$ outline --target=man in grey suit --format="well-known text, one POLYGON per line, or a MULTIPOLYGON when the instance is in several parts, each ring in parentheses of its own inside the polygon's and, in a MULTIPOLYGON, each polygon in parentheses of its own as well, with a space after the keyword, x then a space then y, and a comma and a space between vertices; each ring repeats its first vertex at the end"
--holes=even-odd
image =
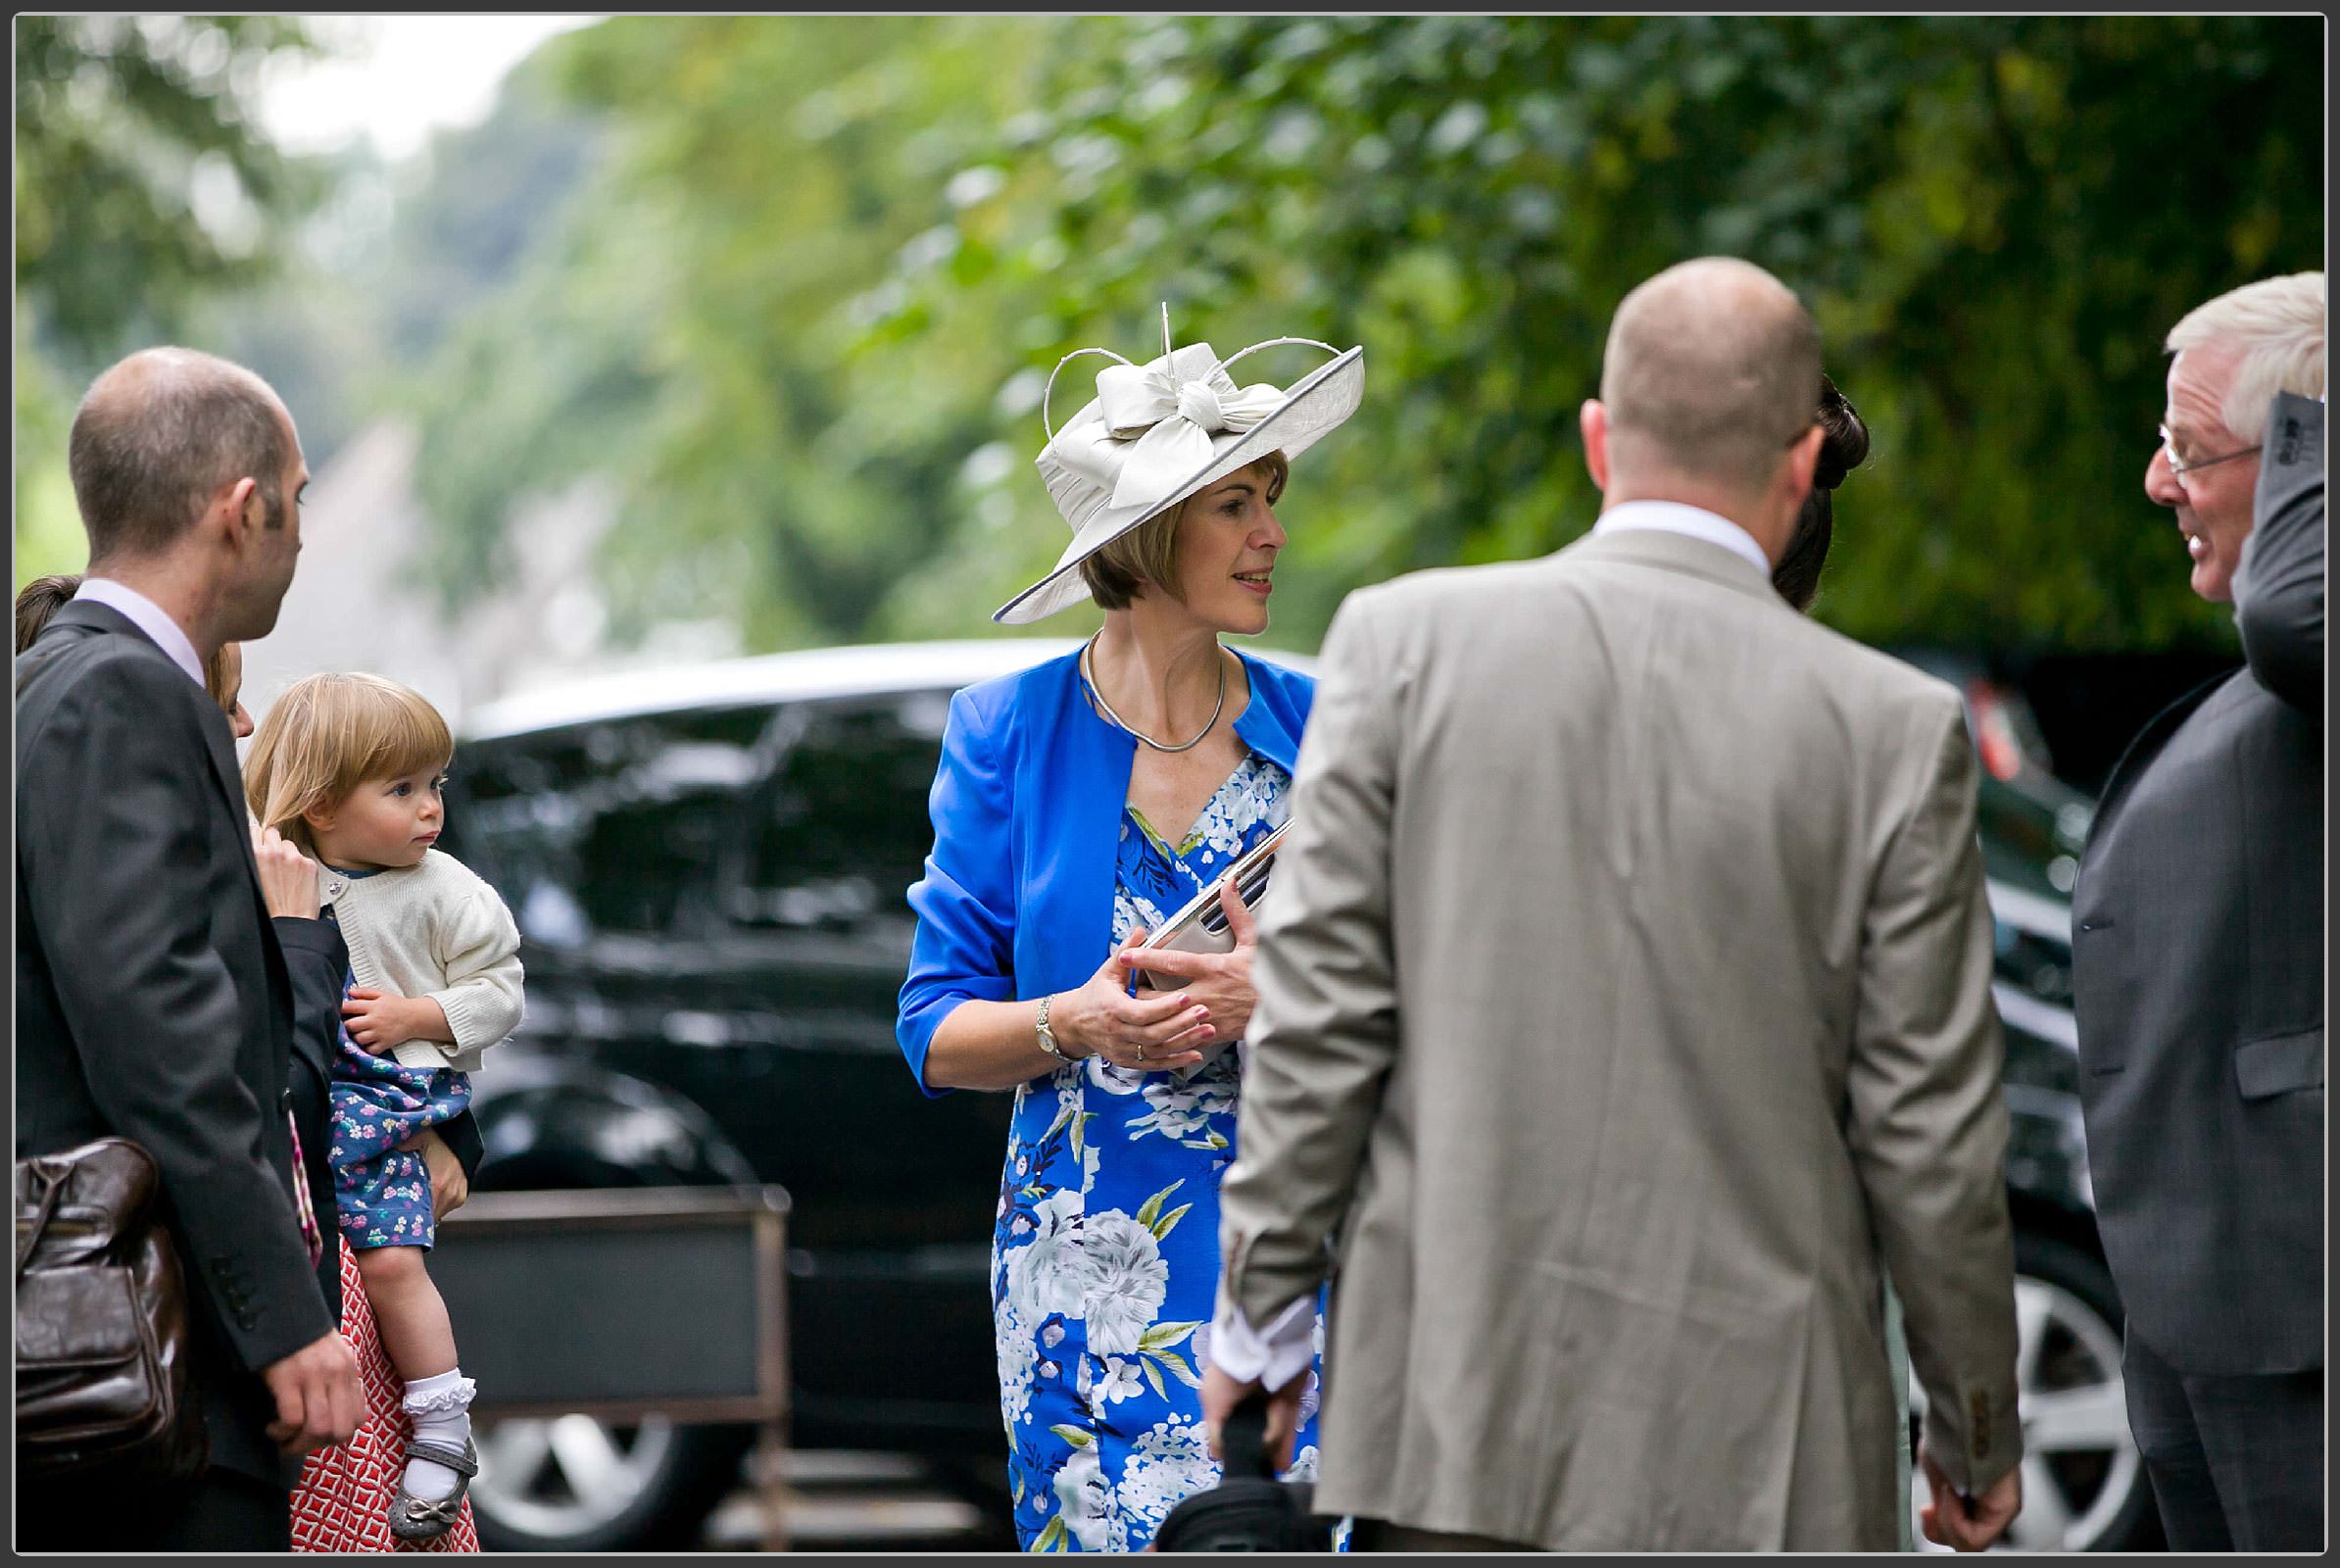
POLYGON ((1954 690, 1794 613, 1768 581, 1791 534, 1818 457, 1819 334, 1789 291, 1756 267, 1711 258, 1661 272, 1619 306, 1583 435, 1605 509, 1591 536, 1542 561, 1421 573, 1350 596, 1328 636, 1285 849, 1264 909, 1239 1154, 1223 1188, 1223 1281, 1204 1397, 1214 1422, 1253 1388, 1271 1389, 1272 1430, 1289 1435, 1302 1392, 1309 1305, 1335 1260, 1318 1502, 1356 1517, 1367 1548, 1894 1550, 1902 1509, 1879 1266, 1904 1298, 1910 1356, 1926 1391, 1927 1533, 1972 1547, 1995 1538, 2020 1505, 2012 1250, 2002 1166, 2006 1134, 1972 748, 1954 690))
POLYGON ((2233 603, 2247 665, 2193 692, 2151 721, 2117 766, 2097 814, 2074 892, 2074 984, 2087 1144, 2101 1238, 2126 1315, 2123 1372, 2130 1418, 2173 1549, 2306 1550, 2320 1546, 2323 1521, 2323 358, 2326 304, 2320 272, 2252 283, 2198 308, 2172 329, 2164 440, 2146 469, 2146 493, 2175 515, 2202 598, 2233 603))

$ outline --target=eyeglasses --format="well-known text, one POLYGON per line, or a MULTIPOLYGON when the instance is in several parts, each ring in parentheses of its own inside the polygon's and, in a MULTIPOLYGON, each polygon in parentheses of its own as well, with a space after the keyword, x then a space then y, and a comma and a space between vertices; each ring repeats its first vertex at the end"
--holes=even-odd
POLYGON ((2188 473, 2255 454, 2262 450, 2263 444, 2256 444, 2213 458, 2191 463, 2182 462, 2175 454, 2170 433, 2165 425, 2158 428, 2162 444, 2162 453, 2172 476, 2182 480, 2188 473))

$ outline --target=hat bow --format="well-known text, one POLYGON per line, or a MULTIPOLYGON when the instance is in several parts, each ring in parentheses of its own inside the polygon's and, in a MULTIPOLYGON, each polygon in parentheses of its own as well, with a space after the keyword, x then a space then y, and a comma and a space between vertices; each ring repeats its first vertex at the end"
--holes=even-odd
MULTIPOLYGON (((1284 391, 1264 382, 1239 388, 1215 360, 1203 374, 1181 377, 1176 354, 1143 367, 1113 364, 1100 371, 1097 380, 1099 414, 1114 446, 1098 443, 1091 450, 1103 459, 1118 459, 1110 506, 1130 507, 1163 494, 1209 462, 1216 433, 1249 431, 1284 402, 1284 391)), ((1194 345, 1191 352, 1199 360, 1210 355, 1209 345, 1194 345)))
MULTIPOLYGON (((1206 342, 1173 349, 1166 304, 1162 314, 1164 355, 1141 367, 1104 348, 1082 349, 1064 357, 1049 377, 1049 390, 1067 364, 1086 355, 1099 355, 1116 362, 1098 372, 1094 418, 1085 416, 1060 433, 1052 429, 1045 456, 1111 493, 1106 504, 1114 511, 1157 502, 1211 462, 1215 435, 1250 432, 1288 402, 1286 390, 1263 382, 1238 388, 1226 368, 1255 351, 1286 344, 1304 344, 1338 356, 1331 344, 1289 336, 1257 343, 1220 361, 1206 342)), ((1048 423, 1048 395, 1043 393, 1044 426, 1048 423)))

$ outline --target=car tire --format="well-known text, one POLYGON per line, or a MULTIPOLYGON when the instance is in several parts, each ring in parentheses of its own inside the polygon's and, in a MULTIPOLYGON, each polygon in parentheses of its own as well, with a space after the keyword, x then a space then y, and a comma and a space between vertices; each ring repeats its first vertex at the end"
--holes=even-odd
MULTIPOLYGON (((2100 1258, 2059 1238, 2019 1230, 2014 1246, 2019 1337, 2018 1383, 2024 1436, 2023 1505, 2003 1545, 2016 1550, 2138 1550, 2159 1544, 2159 1521, 2141 1455, 2128 1429, 2121 1370, 2121 1313, 2111 1276, 2100 1258)), ((1912 1409, 1923 1409, 1923 1395, 1912 1378, 1912 1409)), ((1914 1493, 1924 1494, 1924 1482, 1914 1481, 1914 1493)))
POLYGON ((582 1552, 694 1548, 700 1545, 706 1520, 719 1501, 742 1484, 742 1463, 755 1439, 754 1427, 735 1425, 678 1426, 655 1416, 630 1425, 606 1424, 580 1414, 545 1420, 482 1423, 478 1440, 482 1469, 470 1492, 481 1545, 487 1550, 582 1552))

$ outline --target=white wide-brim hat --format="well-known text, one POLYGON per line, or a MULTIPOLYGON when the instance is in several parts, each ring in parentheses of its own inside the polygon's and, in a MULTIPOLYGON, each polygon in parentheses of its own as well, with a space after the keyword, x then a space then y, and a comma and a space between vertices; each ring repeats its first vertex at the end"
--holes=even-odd
MULTIPOLYGON (((1097 396, 1050 437, 1036 462, 1053 502, 1073 531, 1073 539, 1052 569, 995 612, 994 621, 1020 625, 1036 621, 1090 597, 1077 568, 1084 560, 1163 511, 1276 451, 1293 460, 1356 412, 1362 391, 1362 346, 1342 351, 1312 339, 1279 338, 1253 345, 1221 361, 1206 342, 1171 349, 1165 307, 1163 356, 1141 368, 1099 347, 1080 350, 1060 361, 1056 369, 1084 355, 1102 355, 1117 362, 1097 374, 1097 396), (1238 388, 1226 368, 1254 352, 1282 345, 1305 345, 1335 357, 1286 391, 1262 382, 1238 388)), ((1044 391, 1044 428, 1048 428, 1048 402, 1044 391)))

